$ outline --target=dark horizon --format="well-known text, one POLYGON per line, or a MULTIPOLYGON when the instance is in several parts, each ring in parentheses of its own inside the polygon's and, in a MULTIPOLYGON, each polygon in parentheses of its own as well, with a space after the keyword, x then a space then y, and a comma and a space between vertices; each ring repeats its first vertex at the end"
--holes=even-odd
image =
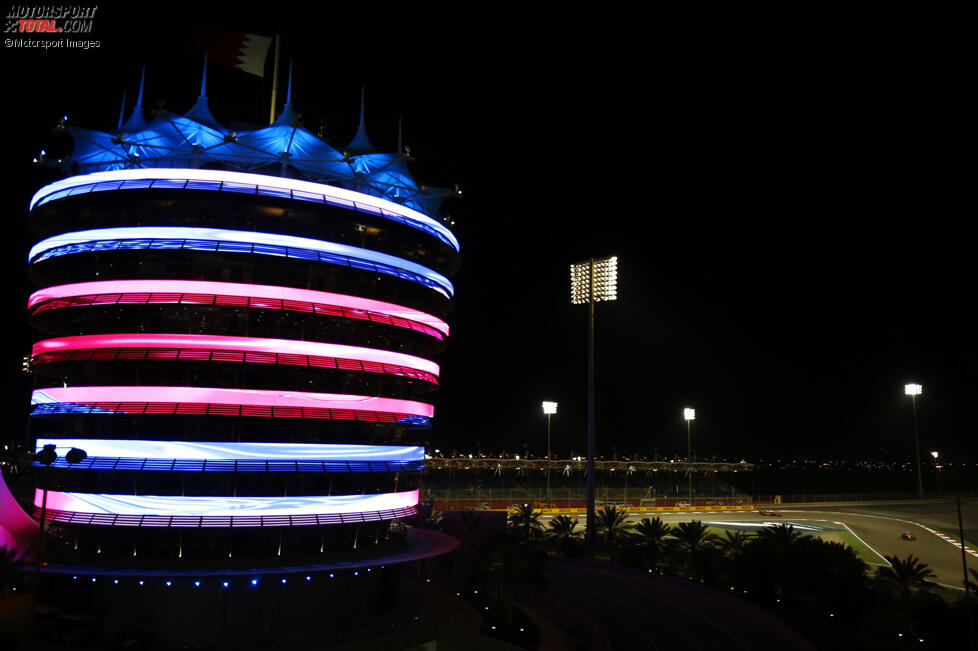
MULTIPOLYGON (((749 7, 664 12, 639 26, 627 16, 580 19, 564 29, 535 16, 516 23, 490 16, 491 36, 476 36, 472 24, 450 32, 383 25, 359 38, 351 21, 309 13, 283 26, 282 101, 289 59, 294 60, 294 104, 314 134, 321 123, 336 146, 350 141, 357 126, 361 83, 366 86, 366 128, 378 150, 394 151, 400 114, 418 182, 442 187, 461 186, 465 198, 450 205, 462 249, 451 341, 444 356, 433 431, 419 438, 440 449, 545 450, 547 429, 540 401, 560 403, 552 422, 554 452, 584 454, 586 307, 569 305, 568 265, 591 256, 619 256, 619 301, 598 306, 596 339, 598 454, 685 454, 684 406, 697 409, 694 434, 698 455, 749 459, 787 457, 908 460, 913 456, 913 422, 904 383, 919 382, 921 454, 936 448, 947 461, 978 461, 978 432, 968 406, 978 390, 970 305, 974 291, 973 254, 960 226, 973 207, 963 184, 975 173, 976 109, 966 67, 963 28, 918 17, 769 16, 749 7)), ((198 95, 201 61, 185 47, 195 20, 267 35, 273 27, 268 16, 209 9, 155 17, 151 27, 129 8, 96 15, 98 50, 45 52, 6 47, 7 123, 16 128, 5 204, 21 235, 17 255, 7 255, 7 278, 24 279, 29 238, 23 231, 29 197, 47 178, 29 165, 64 112, 76 126, 113 129, 124 88, 131 111, 142 63, 147 63, 146 108, 166 97, 166 109, 184 114, 198 95)), ((269 81, 210 65, 208 86, 211 110, 221 123, 267 119, 269 81)), ((33 335, 23 325, 7 350, 8 412, 26 420, 28 396, 18 368, 33 335)), ((23 323, 27 283, 21 281, 14 321, 23 323)))

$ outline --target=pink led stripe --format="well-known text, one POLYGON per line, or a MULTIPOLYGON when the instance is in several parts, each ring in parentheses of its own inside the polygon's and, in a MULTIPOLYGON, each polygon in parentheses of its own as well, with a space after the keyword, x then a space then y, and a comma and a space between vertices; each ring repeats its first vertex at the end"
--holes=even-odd
MULTIPOLYGON (((263 527, 330 526, 342 524, 355 524, 408 518, 418 513, 415 505, 396 509, 377 511, 361 511, 342 513, 279 515, 190 516, 182 515, 134 515, 72 512, 48 508, 44 517, 50 521, 80 525, 167 528, 216 528, 263 527)), ((41 518, 41 509, 35 506, 34 518, 41 518)))
POLYGON ((171 348, 232 351, 327 357, 390 365, 423 371, 436 376, 440 373, 438 364, 412 355, 361 347, 305 341, 214 335, 165 334, 106 334, 102 335, 83 335, 44 340, 36 343, 32 349, 32 356, 70 350, 109 348, 171 348))
POLYGON ((351 359, 305 355, 234 351, 228 350, 172 348, 99 348, 50 352, 34 356, 31 360, 32 365, 52 363, 116 360, 136 361, 147 360, 185 361, 266 364, 376 373, 414 378, 435 385, 439 384, 437 376, 427 372, 406 367, 351 359))
POLYGON ((146 293, 201 294, 235 296, 280 301, 291 301, 332 305, 350 309, 374 312, 426 325, 448 335, 449 327, 444 321, 432 315, 410 308, 382 301, 341 294, 288 287, 209 281, 173 280, 128 280, 96 281, 49 287, 33 292, 28 301, 29 308, 46 301, 97 294, 133 294, 146 293))
POLYGON ((89 387, 52 387, 34 391, 31 403, 38 404, 53 402, 89 404, 94 403, 183 403, 253 407, 344 410, 397 413, 428 417, 433 416, 433 405, 409 400, 342 394, 330 394, 288 391, 155 386, 93 386, 89 387))
MULTIPOLYGON (((369 495, 242 497, 218 496, 179 496, 129 495, 65 492, 48 490, 46 508, 76 513, 95 513, 119 515, 208 516, 257 516, 335 514, 391 510, 418 505, 419 490, 369 495)), ((35 492, 34 505, 40 507, 44 498, 44 490, 37 488, 35 492)))

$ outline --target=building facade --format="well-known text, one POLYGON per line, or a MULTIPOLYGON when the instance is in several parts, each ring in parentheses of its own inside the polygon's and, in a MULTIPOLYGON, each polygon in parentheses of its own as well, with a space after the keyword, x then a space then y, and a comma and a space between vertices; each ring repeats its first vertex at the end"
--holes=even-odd
POLYGON ((28 300, 29 321, 39 334, 29 362, 34 379, 30 426, 37 453, 34 515, 48 530, 42 555, 74 581, 81 581, 149 582, 191 590, 210 582, 216 590, 301 575, 306 582, 347 569, 373 570, 419 554, 397 522, 417 512, 424 433, 434 413, 427 399, 440 383, 436 356, 446 348, 454 288, 449 278, 459 266, 458 241, 436 210, 441 196, 414 183, 403 155, 377 153, 361 128, 346 149, 335 149, 300 126, 292 110, 290 97, 279 119, 269 126, 236 133, 224 128, 209 114, 205 85, 195 107, 184 116, 164 112, 147 121, 138 100, 129 121, 108 133, 60 125, 75 140, 71 156, 55 163, 67 176, 38 190, 31 203, 29 277, 37 289, 28 300))

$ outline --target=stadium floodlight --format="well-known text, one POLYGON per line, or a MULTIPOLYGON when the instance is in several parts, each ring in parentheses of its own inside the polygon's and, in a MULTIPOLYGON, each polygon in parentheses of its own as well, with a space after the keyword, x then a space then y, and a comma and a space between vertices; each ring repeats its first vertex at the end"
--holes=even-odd
POLYGON ((617 299, 617 256, 607 258, 597 259, 593 258, 583 262, 571 264, 570 268, 571 288, 571 303, 580 304, 596 301, 612 301, 617 299))
POLYGON ((589 338, 588 357, 587 432, 587 519, 585 535, 587 557, 593 560, 596 534, 594 481, 595 471, 594 467, 595 447, 594 420, 594 325, 595 303, 601 301, 613 301, 617 299, 617 256, 590 260, 570 265, 571 299, 572 304, 588 303, 588 334, 589 338))
POLYGON ((917 396, 922 395, 922 385, 914 383, 905 384, 905 395, 911 396, 913 411, 913 417, 915 440, 915 450, 918 485, 918 495, 920 499, 924 498, 922 479, 922 475, 917 417, 917 411, 916 402, 917 396))
MULTIPOLYGON (((691 421, 695 420, 695 409, 691 408, 684 408, 684 418, 687 424, 687 444, 688 448, 687 463, 691 463, 693 459, 691 449, 691 421)), ((694 496, 692 482, 692 468, 687 472, 689 481, 689 502, 691 508, 694 504, 693 500, 694 496)))
POLYGON ((551 498, 550 475, 550 462, 552 458, 551 447, 551 428, 550 426, 551 416, 557 412, 557 403, 552 401, 542 401, 543 412, 547 417, 547 471, 546 475, 547 483, 547 495, 548 505, 552 502, 551 498))

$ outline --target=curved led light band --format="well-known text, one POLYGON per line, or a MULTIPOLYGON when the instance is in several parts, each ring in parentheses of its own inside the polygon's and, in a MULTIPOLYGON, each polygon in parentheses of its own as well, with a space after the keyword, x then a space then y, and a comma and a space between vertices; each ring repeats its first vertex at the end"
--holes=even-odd
MULTIPOLYGON (((384 511, 410 507, 418 504, 419 490, 371 495, 266 497, 229 497, 126 495, 65 492, 48 490, 46 508, 76 513, 126 515, 195 516, 200 517, 227 516, 280 516, 354 513, 368 511, 384 511)), ((44 497, 42 488, 35 490, 34 506, 41 506, 44 497)))
MULTIPOLYGON (((108 190, 145 189, 144 185, 126 186, 124 181, 150 181, 157 180, 200 181, 209 182, 216 185, 200 184, 187 189, 200 190, 220 190, 220 183, 235 184, 236 188, 243 186, 253 186, 257 192, 262 188, 293 193, 292 198, 310 199, 302 195, 312 195, 325 201, 372 208, 371 212, 388 213, 400 217, 399 221, 435 235, 458 251, 459 243, 451 231, 436 220, 420 212, 384 199, 337 187, 289 178, 220 170, 164 168, 133 169, 101 172, 69 177, 43 187, 34 194, 30 204, 30 210, 57 197, 52 195, 67 196, 74 189, 85 191, 103 189, 98 185, 116 183, 116 187, 103 188, 108 190)), ((173 184, 168 184, 166 189, 174 189, 173 184)), ((273 196, 281 196, 279 191, 273 196)))
POLYGON ((94 229, 59 234, 40 241, 31 248, 28 259, 30 261, 47 251, 61 247, 91 242, 131 240, 197 240, 215 242, 235 242, 256 246, 255 253, 262 253, 256 248, 263 246, 300 249, 388 266, 422 277, 442 288, 450 296, 454 294, 454 287, 447 277, 433 270, 408 260, 368 249, 316 239, 272 233, 191 227, 138 226, 94 229))
POLYGON ((38 452, 47 444, 55 445, 57 454, 62 457, 72 448, 82 449, 91 457, 127 458, 168 460, 175 459, 200 460, 298 460, 321 461, 327 460, 350 461, 400 462, 424 460, 424 448, 419 446, 399 446, 344 444, 261 443, 239 442, 202 442, 92 439, 59 439, 39 438, 35 444, 38 452))
POLYGON ((87 387, 52 387, 32 392, 31 405, 42 405, 52 403, 186 403, 256 407, 306 408, 315 409, 350 410, 397 413, 428 417, 433 416, 433 405, 414 401, 378 397, 271 390, 226 389, 216 388, 153 386, 91 386, 87 387))
POLYGON ((240 351, 294 355, 306 355, 346 359, 405 367, 430 373, 436 376, 440 373, 438 364, 425 359, 406 354, 354 346, 292 340, 213 335, 165 334, 136 334, 80 335, 39 341, 32 347, 32 356, 53 352, 86 349, 113 348, 169 348, 240 351))
POLYGON ((237 296, 252 299, 263 299, 328 305, 377 313, 426 325, 448 335, 450 327, 442 320, 427 313, 390 303, 348 295, 289 287, 210 281, 176 280, 113 280, 77 283, 48 287, 34 292, 27 301, 29 309, 46 301, 90 295, 120 293, 162 293, 237 296))

